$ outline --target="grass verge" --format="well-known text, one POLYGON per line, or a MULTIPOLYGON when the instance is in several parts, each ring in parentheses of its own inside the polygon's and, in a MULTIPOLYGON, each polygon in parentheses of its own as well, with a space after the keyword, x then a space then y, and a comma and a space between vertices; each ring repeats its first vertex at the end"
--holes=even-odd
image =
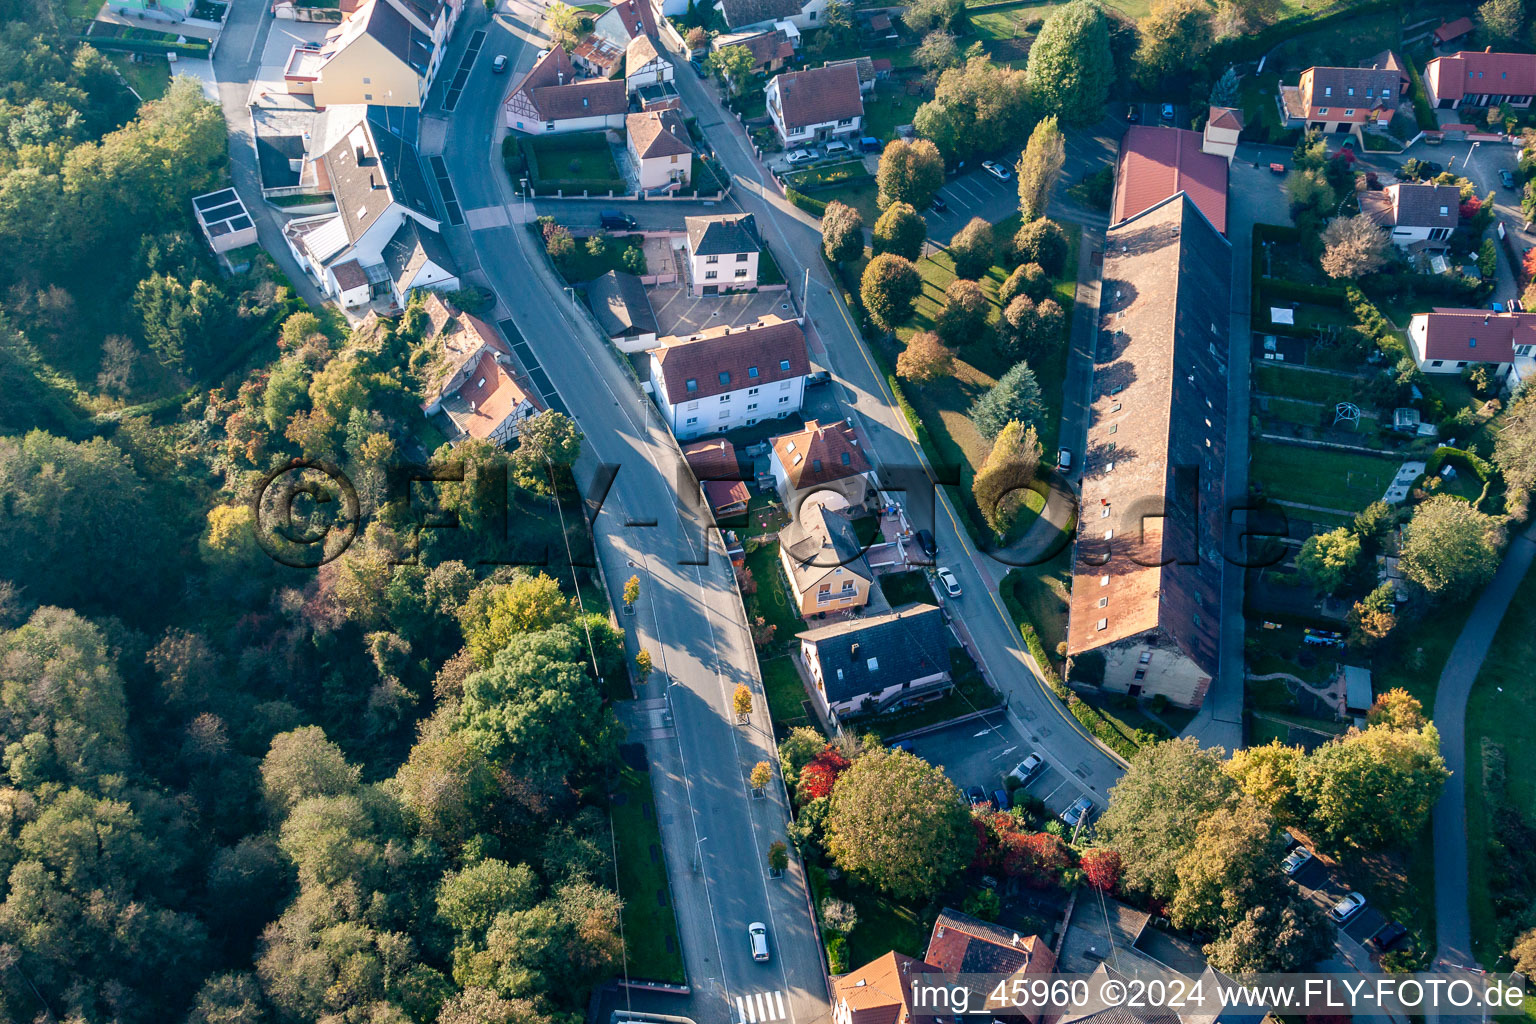
POLYGON ((676 923, 650 783, 646 775, 625 767, 621 772, 615 792, 610 811, 613 825, 619 893, 625 902, 622 915, 628 974, 632 978, 681 984, 685 979, 676 923))

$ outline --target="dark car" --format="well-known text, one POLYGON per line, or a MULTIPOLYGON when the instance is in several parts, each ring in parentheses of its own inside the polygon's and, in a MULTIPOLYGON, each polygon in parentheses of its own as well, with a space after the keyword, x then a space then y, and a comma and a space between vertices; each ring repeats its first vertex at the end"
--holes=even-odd
POLYGON ((698 77, 702 79, 706 77, 706 73, 701 63, 695 59, 691 59, 688 63, 698 77))
POLYGON ((829 371, 815 371, 806 375, 805 384, 806 387, 821 385, 829 382, 831 378, 829 371))
POLYGON ((508 67, 509 63, 508 57, 504 54, 499 54, 494 59, 492 63, 492 72, 495 74, 501 74, 505 73, 508 67))
POLYGON ((884 144, 879 138, 873 137, 863 137, 860 141, 860 149, 866 153, 877 153, 882 151, 884 144))
POLYGON ((930 209, 936 212, 943 212, 947 210, 947 203, 941 196, 935 195, 932 199, 930 205, 930 209))
POLYGON ((1140 107, 1136 104, 1131 104, 1128 108, 1126 114, 1126 121, 1132 123, 1140 122, 1140 107))
POLYGON ((1173 104, 1167 103, 1161 104, 1161 117, 1163 121, 1172 122, 1175 117, 1175 109, 1173 104))
POLYGON ((632 230, 638 227, 638 223, 633 217, 611 209, 600 210, 600 225, 602 229, 607 231, 622 230, 632 230))
POLYGON ((1366 945, 1379 953, 1385 953, 1401 942, 1408 932, 1405 926, 1396 922, 1388 922, 1366 941, 1366 945))
POLYGON ((1499 176, 1503 187, 1513 191, 1516 187, 1516 180, 1512 172, 1507 169, 1500 169, 1499 176))
POLYGON ((1006 810, 1012 805, 1008 793, 1003 789, 995 789, 992 793, 992 801, 998 810, 1006 810))
POLYGON ((989 806, 990 802, 989 798, 985 790, 980 786, 971 786, 967 791, 967 797, 968 801, 973 808, 984 807, 989 806))
POLYGON ((936 555, 936 542, 931 532, 926 529, 922 529, 917 532, 916 537, 919 546, 925 555, 931 558, 936 555))

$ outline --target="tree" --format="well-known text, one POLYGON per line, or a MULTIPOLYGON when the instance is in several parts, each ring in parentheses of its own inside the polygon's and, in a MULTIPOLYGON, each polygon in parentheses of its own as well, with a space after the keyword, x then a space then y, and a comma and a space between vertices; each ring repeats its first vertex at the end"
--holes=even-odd
POLYGON ((1390 532, 1396 523, 1396 511, 1384 501, 1375 501, 1356 514, 1351 526, 1364 545, 1377 546, 1390 532))
POLYGON ((521 574, 504 583, 478 589, 460 609, 459 618, 466 646, 476 665, 482 667, 490 665, 496 653, 506 647, 513 636, 543 630, 559 623, 573 621, 577 610, 573 602, 564 596, 555 580, 541 572, 535 575, 521 574))
POLYGON ((1296 558, 1296 566, 1300 573, 1320 594, 1335 594, 1345 584, 1355 569, 1359 558, 1361 547, 1359 538, 1348 528, 1340 527, 1327 533, 1310 536, 1303 544, 1296 558))
POLYGON ((552 475, 556 481, 564 480, 580 455, 583 437, 573 420, 561 412, 550 410, 523 421, 519 427, 518 446, 512 454, 512 466, 519 485, 542 494, 553 494, 552 475))
POLYGON ((910 316, 914 302, 921 290, 922 280, 911 261, 892 253, 877 254, 868 264, 862 276, 860 294, 866 310, 876 325, 888 331, 893 330, 910 316))
POLYGON ((739 723, 744 723, 752 716, 754 703, 752 691, 744 684, 738 684, 734 690, 732 703, 734 712, 737 717, 739 723))
POLYGON ((770 763, 766 761, 759 761, 754 766, 749 775, 749 781, 752 789, 762 791, 772 779, 770 763))
POLYGON ((1396 686, 1377 697, 1368 712, 1367 720, 1370 727, 1382 726, 1393 729, 1406 730, 1421 730, 1426 724, 1421 703, 1405 689, 1396 686))
POLYGON ((877 205, 883 211, 896 203, 905 203, 916 210, 926 209, 944 182, 944 161, 934 143, 925 138, 908 140, 899 138, 891 141, 882 152, 877 171, 877 205))
POLYGON ((1404 542, 1399 566, 1406 577, 1419 585, 1433 598, 1471 593, 1492 577, 1498 562, 1499 524, 1494 518, 1480 512, 1465 501, 1449 495, 1438 495, 1420 504, 1404 531, 1404 542))
POLYGON ((803 800, 812 800, 830 796, 833 792, 837 780, 850 766, 852 762, 834 747, 827 745, 808 762, 800 772, 799 792, 803 800))
POLYGON ((648 650, 642 649, 635 654, 635 672, 637 677, 642 684, 647 681, 653 670, 653 661, 652 656, 648 650))
POLYGON ((972 493, 988 526, 1000 537, 1007 534, 1018 514, 1026 491, 1035 478, 1041 451, 1035 428, 1015 420, 1007 423, 998 434, 985 461, 972 480, 972 493))
POLYGON ((828 0, 821 21, 821 26, 810 39, 810 46, 813 51, 819 54, 839 52, 857 41, 857 34, 854 28, 850 10, 850 5, 842 0, 828 0))
POLYGON ((864 251, 864 228, 861 214, 856 208, 833 199, 827 205, 822 217, 823 248, 827 259, 833 263, 842 264, 858 259, 864 251))
POLYGON ((929 331, 919 331, 912 336, 897 357, 896 373, 903 378, 918 383, 923 383, 949 375, 952 371, 955 353, 941 342, 937 334, 929 331))
POLYGON ((546 252, 557 265, 564 266, 575 254, 575 241, 568 228, 562 225, 552 224, 547 227, 544 233, 546 252))
POLYGON ((989 440, 995 439, 1009 421, 1014 421, 1033 425, 1044 415, 1044 406, 1042 393, 1034 373, 1027 362, 1020 361, 1010 369, 979 399, 972 405, 969 414, 979 433, 989 440))
POLYGON ((1202 949, 1212 967, 1231 974, 1298 971, 1309 967, 1332 952, 1335 929, 1321 908, 1303 900, 1293 893, 1283 891, 1268 903, 1248 908, 1243 917, 1202 949))
MULTIPOLYGON (((1212 88, 1209 101, 1210 106, 1225 107, 1234 107, 1240 103, 1240 81, 1237 75, 1235 67, 1229 66, 1216 81, 1212 88)), ((1218 12, 1223 8, 1219 7, 1218 12)))
POLYGON ((437 917, 464 943, 480 944, 500 914, 530 909, 538 903, 542 889, 539 879, 526 864, 513 864, 494 858, 488 858, 472 865, 444 874, 438 883, 435 895, 437 917))
POLYGON ((1381 584, 1352 606, 1347 617, 1352 645, 1367 649, 1386 639, 1397 626, 1395 593, 1396 589, 1391 582, 1381 584))
POLYGON ((1390 241, 1386 232, 1366 213, 1350 217, 1337 217, 1324 228, 1322 237, 1325 247, 1321 260, 1322 269, 1332 278, 1353 279, 1374 272, 1384 265, 1390 241))
POLYGON ((1285 178, 1284 187, 1293 217, 1310 212, 1318 217, 1332 212, 1338 202, 1338 197, 1323 171, 1318 168, 1303 168, 1299 165, 1285 178))
POLYGON ((1406 843, 1423 826, 1448 774, 1439 752, 1439 734, 1431 723, 1416 731, 1379 726, 1352 732, 1313 751, 1297 766, 1297 792, 1309 818, 1309 829, 1333 850, 1375 851, 1406 843))
POLYGON ((1026 295, 1016 295, 1005 308, 999 334, 1004 353, 1014 358, 1041 360, 1048 357, 1062 344, 1065 313, 1054 299, 1047 298, 1037 303, 1026 295))
MULTIPOLYGON (((1227 37, 1252 33, 1277 21, 1283 10, 1282 0, 1217 0, 1215 23, 1218 37, 1227 37)), ((1221 106, 1235 106, 1235 91, 1219 102, 1213 97, 1211 104, 1221 106)))
POLYGON ((964 0, 915 0, 902 14, 902 20, 912 32, 921 34, 939 31, 947 32, 954 29, 965 8, 964 0))
POLYGON ((1081 859, 1081 864, 1089 885, 1100 892, 1110 894, 1117 890, 1122 870, 1122 859, 1120 854, 1113 849, 1095 848, 1084 853, 1081 859))
POLYGON ((340 749, 327 738, 323 730, 316 726, 307 726, 274 736, 261 765, 262 790, 266 804, 274 819, 282 821, 298 803, 313 797, 343 795, 357 790, 361 779, 360 769, 349 763, 340 749))
POLYGON ((638 600, 640 592, 640 581, 638 575, 632 575, 624 586, 622 594, 622 599, 625 605, 631 606, 638 600))
POLYGON ((977 280, 992 266, 996 258, 996 245, 991 225, 981 217, 974 217, 962 229, 953 236, 949 244, 949 252, 954 262, 956 277, 977 280))
POLYGON ((191 373, 201 372, 220 350, 218 344, 229 318, 227 299, 216 285, 201 279, 194 279, 189 284, 168 275, 156 274, 140 282, 134 294, 134 306, 142 319, 142 333, 149 346, 166 365, 191 373))
POLYGON ((569 52, 578 42, 583 12, 577 8, 563 3, 559 0, 555 0, 546 6, 544 13, 545 20, 549 27, 552 38, 569 52))
POLYGON ((1052 194, 1060 176, 1065 158, 1064 138, 1058 126, 1056 116, 1050 116, 1041 120, 1035 127, 1016 165, 1019 208, 1024 221, 1029 222, 1044 216, 1052 194))
POLYGON ((1041 266, 1037 263, 1030 262, 1021 264, 1015 268, 999 287, 998 298, 999 303, 1005 310, 1014 298, 1023 295, 1037 303, 1051 292, 1051 282, 1041 266))
POLYGON ((849 902, 831 896, 823 898, 820 907, 822 925, 826 930, 845 935, 850 934, 858 922, 857 908, 849 902))
POLYGON ((1040 219, 1022 225, 1015 234, 1014 247, 1020 262, 1038 264, 1048 277, 1060 277, 1064 271, 1068 252, 1068 243, 1064 232, 1056 223, 1047 219, 1040 219))
POLYGON ((1278 828, 1267 810, 1250 798, 1217 809, 1197 825, 1193 842, 1176 867, 1177 890, 1170 907, 1170 918, 1178 928, 1211 929, 1242 918, 1249 907, 1263 903, 1282 889, 1277 867, 1283 849, 1278 828))
POLYGON ((1033 888, 1048 888, 1060 884, 1063 873, 1071 866, 1071 849, 1058 837, 1047 832, 1031 833, 1010 831, 999 834, 999 859, 1002 871, 1010 877, 1020 878, 1025 884, 1033 888))
POLYGON ((1154 0, 1148 15, 1140 20, 1141 42, 1134 56, 1136 78, 1144 87, 1156 87, 1168 78, 1200 60, 1215 42, 1210 7, 1199 0, 1154 0))
POLYGON ((1222 751, 1201 749, 1193 738, 1182 738, 1142 747, 1130 760, 1130 767, 1110 791, 1108 806, 1098 824, 1100 839, 1123 856, 1126 885, 1166 902, 1178 892, 1177 869, 1194 844, 1199 823, 1235 800, 1236 784, 1222 771, 1222 751))
POLYGON ((1503 477, 1513 513, 1517 514, 1527 507, 1531 493, 1536 487, 1536 388, 1526 387, 1508 407, 1495 440, 1492 459, 1503 477))
POLYGON ((909 203, 897 202, 888 206, 875 223, 873 230, 873 253, 877 256, 883 253, 892 253, 913 262, 921 256, 927 228, 925 221, 909 203))
POLYGON ((690 52, 704 49, 708 43, 708 35, 702 26, 695 25, 688 30, 684 41, 690 52))
POLYGON ((737 44, 718 48, 706 59, 706 66, 727 84, 731 95, 737 95, 750 77, 755 65, 755 58, 746 46, 737 44))
POLYGON ((967 160, 977 153, 1021 140, 1033 120, 1024 72, 994 64, 983 54, 969 56, 963 65, 946 70, 940 75, 932 99, 919 107, 913 121, 917 134, 931 142, 951 162, 967 160))
MULTIPOLYGON (((788 868, 788 851, 787 844, 781 840, 776 840, 769 844, 767 856, 767 862, 770 870, 775 876, 780 875, 788 868)), ((761 765, 766 769, 766 761, 761 765)))
POLYGON ((992 307, 981 287, 976 281, 957 277, 945 288, 945 301, 935 321, 935 331, 946 344, 957 346, 976 341, 987 333, 988 317, 992 307))
POLYGON ((1536 971, 1536 928, 1531 928, 1520 934, 1516 939, 1510 951, 1514 969, 1527 976, 1536 971))
POLYGON ((929 31, 912 55, 914 62, 926 70, 930 80, 936 80, 944 71, 962 64, 962 57, 954 35, 944 30, 929 31))
POLYGON ((839 867, 865 883, 876 886, 902 901, 918 901, 934 896, 970 862, 977 840, 958 789, 939 769, 904 751, 874 750, 859 758, 839 779, 833 791, 827 825, 828 850, 839 867))
POLYGON ((1114 61, 1110 51, 1108 20, 1096 0, 1073 0, 1057 9, 1046 20, 1030 50, 1026 69, 1029 85, 1042 111, 1048 115, 1056 115, 1067 124, 1086 124, 1100 117, 1115 75, 1114 61))
POLYGON ((1235 751, 1225 766, 1226 771, 1238 784, 1244 793, 1270 812, 1280 824, 1299 823, 1302 811, 1296 788, 1296 773, 1305 753, 1301 748, 1284 745, 1277 739, 1263 746, 1245 748, 1235 751))
POLYGON ((801 770, 826 746, 825 741, 818 731, 807 726, 793 728, 787 737, 779 744, 780 770, 787 783, 797 786, 801 770))
POLYGON ((1520 38, 1525 19, 1524 0, 1487 0, 1477 8, 1477 20, 1487 35, 1498 42, 1509 42, 1520 38))

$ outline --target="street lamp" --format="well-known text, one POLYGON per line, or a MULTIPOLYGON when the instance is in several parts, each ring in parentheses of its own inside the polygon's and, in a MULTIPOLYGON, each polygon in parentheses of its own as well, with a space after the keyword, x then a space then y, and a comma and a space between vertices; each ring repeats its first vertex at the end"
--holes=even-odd
POLYGON ((694 873, 699 873, 701 869, 701 847, 703 842, 707 840, 707 836, 696 839, 695 855, 693 861, 693 867, 694 873))

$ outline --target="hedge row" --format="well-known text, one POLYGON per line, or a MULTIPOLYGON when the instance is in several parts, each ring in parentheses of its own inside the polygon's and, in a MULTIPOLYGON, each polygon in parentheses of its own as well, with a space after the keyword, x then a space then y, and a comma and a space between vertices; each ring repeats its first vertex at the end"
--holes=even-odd
POLYGON ((1094 735, 1098 740, 1123 757, 1129 760, 1139 750, 1139 746, 1108 722, 1097 709, 1074 695, 1067 700, 1067 706, 1074 718, 1094 735))
POLYGON ((1438 119, 1428 101, 1427 94, 1420 75, 1413 60, 1409 59, 1406 63, 1406 69, 1410 78, 1410 94, 1414 109, 1415 118, 1421 129, 1432 130, 1438 126, 1438 119))
POLYGON ((786 199, 796 206, 820 218, 824 213, 827 205, 825 201, 817 200, 800 192, 793 188, 786 188, 785 193, 786 199))
POLYGON ((1261 287, 1263 292, 1269 297, 1338 308, 1344 308, 1347 300, 1347 291, 1345 287, 1337 286, 1312 285, 1280 279, 1271 278, 1263 280, 1261 287))
POLYGON ((186 43, 90 36, 78 36, 78 41, 88 44, 98 50, 110 50, 163 55, 169 53, 201 59, 210 59, 211 45, 207 40, 194 40, 186 43))
POLYGON ((1447 462, 1455 462, 1471 470, 1481 483, 1487 484, 1495 472, 1492 465, 1472 451, 1444 446, 1439 446, 1427 462, 1424 473, 1427 478, 1436 476, 1447 462))

